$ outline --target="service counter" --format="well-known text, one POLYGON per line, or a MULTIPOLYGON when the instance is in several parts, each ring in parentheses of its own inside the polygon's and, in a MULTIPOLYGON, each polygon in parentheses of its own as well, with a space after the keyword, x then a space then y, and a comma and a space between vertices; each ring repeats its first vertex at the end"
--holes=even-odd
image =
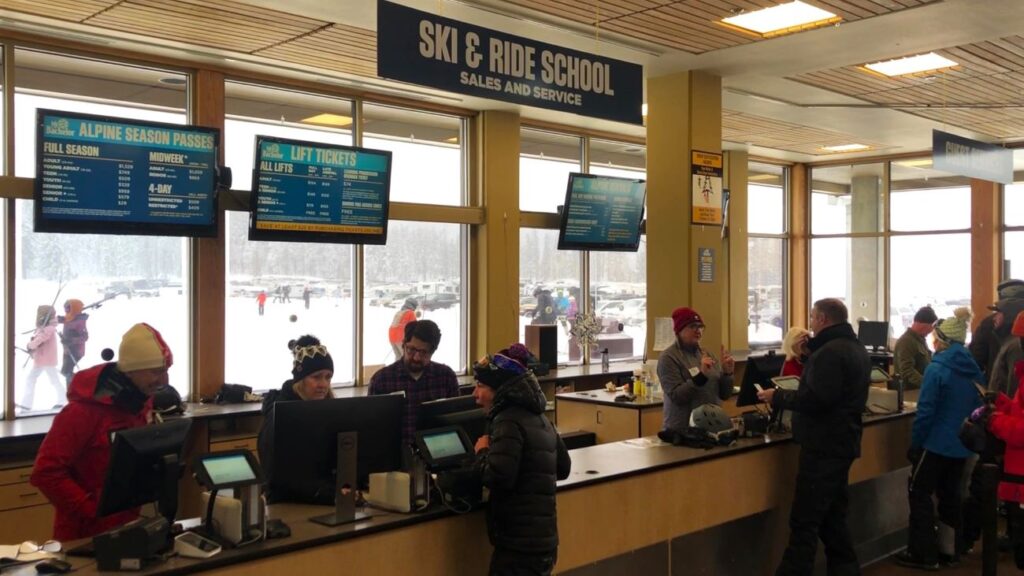
MULTIPOLYGON (((796 473, 798 448, 786 434, 741 440, 732 446, 703 450, 666 445, 652 437, 605 444, 572 451, 572 475, 558 485, 558 508, 561 543, 556 572, 576 576, 617 572, 613 566, 630 566, 629 573, 745 575, 772 574, 789 532, 785 523, 796 473)), ((291 525, 292 537, 225 552, 210 560, 173 559, 150 568, 142 574, 181 574, 203 571, 230 574, 318 573, 326 569, 338 574, 476 575, 485 573, 490 552, 482 509, 460 516, 441 508, 419 515, 383 514, 348 526, 329 528, 308 522, 309 517, 327 510, 321 506, 275 505, 270 513, 291 525)), ((902 542, 906 522, 905 499, 906 454, 913 414, 866 417, 862 457, 855 462, 851 474, 851 525, 862 561, 897 548, 902 542)), ((90 560, 72 559, 80 574, 96 573, 90 560)), ((31 567, 22 567, 10 574, 35 574, 31 567)))
POLYGON ((661 429, 663 420, 661 399, 642 398, 638 397, 630 401, 615 402, 615 398, 618 394, 599 389, 588 391, 557 394, 555 406, 559 430, 581 430, 595 433, 595 443, 600 444, 654 435, 661 429))
MULTIPOLYGON (((28 483, 36 451, 54 421, 54 415, 45 415, 0 422, 0 543, 30 540, 45 541, 52 533, 53 508, 36 488, 28 483)), ((185 416, 194 419, 185 461, 189 465, 199 454, 245 448, 256 452, 257 436, 262 421, 261 403, 255 402, 239 404, 209 404, 187 403, 185 416)), ((598 365, 562 367, 538 378, 553 410, 556 390, 584 390, 603 387, 606 382, 629 377, 640 364, 636 362, 618 362, 612 364, 607 373, 598 365)), ((199 488, 191 479, 191 469, 186 469, 185 481, 180 484, 179 517, 198 516, 201 512, 199 488)), ((368 386, 334 388, 336 397, 365 396, 368 386)), ((472 376, 461 376, 459 380, 464 393, 471 393, 472 376)))

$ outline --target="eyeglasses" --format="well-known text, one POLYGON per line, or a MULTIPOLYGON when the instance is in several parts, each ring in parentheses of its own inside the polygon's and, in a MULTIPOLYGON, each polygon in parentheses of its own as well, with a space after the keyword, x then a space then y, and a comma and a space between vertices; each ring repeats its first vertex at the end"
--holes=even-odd
POLYGON ((24 541, 19 547, 19 554, 30 554, 42 551, 45 552, 59 552, 62 550, 62 546, 61 542, 54 540, 47 540, 41 545, 34 541, 24 541))
POLYGON ((429 358, 432 355, 433 351, 425 349, 417 348, 407 345, 405 345, 404 349, 406 353, 411 357, 429 358))

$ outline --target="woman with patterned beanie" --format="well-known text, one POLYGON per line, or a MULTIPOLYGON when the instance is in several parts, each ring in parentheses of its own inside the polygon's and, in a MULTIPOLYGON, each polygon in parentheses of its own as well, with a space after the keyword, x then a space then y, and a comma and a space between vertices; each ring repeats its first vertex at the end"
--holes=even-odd
MULTIPOLYGON (((288 347, 292 354, 292 377, 284 382, 279 390, 270 390, 264 397, 262 408, 264 419, 258 436, 258 448, 262 468, 269 472, 273 466, 274 434, 274 407, 279 402, 329 399, 334 397, 331 387, 334 366, 332 358, 326 347, 315 336, 306 335, 288 342, 288 347)), ((333 485, 324 487, 318 494, 323 493, 323 498, 318 498, 318 503, 333 504, 333 485)), ((268 491, 268 501, 278 500, 277 496, 268 491)))

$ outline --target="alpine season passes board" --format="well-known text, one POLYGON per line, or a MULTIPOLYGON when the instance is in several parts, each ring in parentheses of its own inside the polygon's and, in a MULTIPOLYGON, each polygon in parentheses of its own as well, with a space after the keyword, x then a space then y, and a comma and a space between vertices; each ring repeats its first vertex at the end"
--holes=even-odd
POLYGON ((386 240, 389 206, 391 152, 359 148, 280 139, 260 136, 257 140, 257 159, 254 177, 250 239, 281 240, 362 244, 384 244, 386 240))
POLYGON ((37 176, 35 180, 35 227, 37 231, 57 232, 110 233, 185 236, 217 236, 216 188, 218 129, 137 121, 39 109, 37 117, 37 176))

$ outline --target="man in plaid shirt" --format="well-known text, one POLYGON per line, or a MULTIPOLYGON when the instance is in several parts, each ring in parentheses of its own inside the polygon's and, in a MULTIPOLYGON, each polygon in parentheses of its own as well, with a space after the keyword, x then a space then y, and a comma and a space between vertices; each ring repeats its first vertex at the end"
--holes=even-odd
POLYGON ((424 402, 458 396, 458 384, 454 371, 446 365, 432 362, 431 357, 439 345, 441 333, 436 323, 430 320, 418 320, 406 324, 403 342, 403 356, 392 364, 378 371, 370 380, 369 395, 383 395, 401 391, 405 393, 406 403, 402 423, 403 442, 411 444, 417 421, 417 409, 424 402))

